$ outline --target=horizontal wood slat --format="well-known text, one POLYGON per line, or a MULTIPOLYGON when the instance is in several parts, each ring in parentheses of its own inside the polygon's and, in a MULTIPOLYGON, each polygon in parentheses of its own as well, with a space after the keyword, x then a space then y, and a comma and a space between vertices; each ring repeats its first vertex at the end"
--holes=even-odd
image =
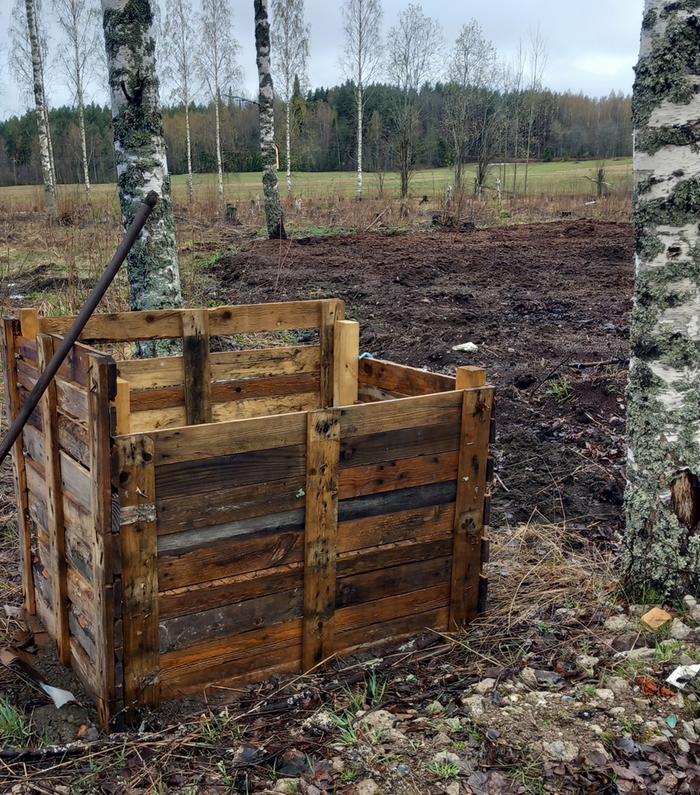
POLYGON ((371 386, 390 392, 407 396, 415 396, 452 391, 456 390, 456 379, 451 377, 424 370, 377 359, 364 358, 359 364, 359 384, 371 386))

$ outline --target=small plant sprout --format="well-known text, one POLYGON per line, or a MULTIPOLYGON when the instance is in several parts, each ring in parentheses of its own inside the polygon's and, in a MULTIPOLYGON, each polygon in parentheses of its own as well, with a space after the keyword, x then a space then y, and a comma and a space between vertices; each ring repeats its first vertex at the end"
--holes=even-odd
POLYGON ((569 401, 573 395, 573 388, 568 378, 564 376, 561 376, 550 383, 548 391, 551 397, 558 403, 564 403, 569 401))
POLYGON ((31 734, 31 730, 29 722, 25 716, 20 711, 4 698, 0 698, 0 744, 7 746, 22 747, 31 734))
POLYGON ((438 779, 444 781, 448 781, 457 777, 461 773, 461 768, 456 764, 446 761, 433 761, 428 767, 428 771, 438 779))

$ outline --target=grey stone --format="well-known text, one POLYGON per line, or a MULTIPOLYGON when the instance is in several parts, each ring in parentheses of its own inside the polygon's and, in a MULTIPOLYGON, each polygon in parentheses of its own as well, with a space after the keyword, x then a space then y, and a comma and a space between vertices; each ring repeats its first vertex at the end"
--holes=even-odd
POLYGON ((611 632, 623 632, 629 629, 631 625, 627 616, 623 615, 615 615, 608 618, 604 623, 604 629, 611 632))
POLYGON ((525 666, 520 673, 520 679, 529 687, 535 691, 538 687, 538 682, 537 677, 535 671, 531 668, 525 666))
POLYGON ((461 758, 455 753, 447 751, 440 751, 433 756, 432 761, 436 764, 447 764, 461 766, 461 758))
POLYGON ((697 600, 691 595, 687 595, 683 598, 683 602, 687 609, 691 609, 697 605, 697 600))
POLYGON ((641 648, 632 649, 628 651, 624 651, 617 654, 615 657, 641 661, 652 660, 655 656, 655 649, 644 647, 639 647, 641 648))
POLYGON ((301 791, 301 786, 300 779, 286 778, 278 780, 275 784, 273 791, 276 793, 282 793, 285 795, 298 795, 301 791))
POLYGON ((390 730, 395 726, 397 719, 394 715, 385 710, 377 710, 368 713, 359 719, 359 725, 366 731, 373 731, 386 732, 390 730))
POLYGON ((543 743, 543 750, 546 756, 555 761, 569 763, 573 762, 579 755, 579 747, 570 741, 562 740, 555 740, 557 741, 543 743))
POLYGON ((473 718, 482 717, 485 711, 485 706, 483 697, 477 694, 474 694, 462 699, 462 705, 468 709, 473 718))
POLYGON ((631 689, 628 681, 622 677, 612 676, 608 676, 605 680, 605 687, 610 690, 617 696, 629 693, 631 689))
POLYGON ((484 695, 492 691, 496 684, 496 680, 491 678, 487 678, 479 682, 475 685, 474 689, 477 694, 484 695))
POLYGON ((676 742, 678 749, 683 753, 689 753, 690 749, 689 742, 684 738, 677 738, 676 742))
POLYGON ((597 698, 602 701, 614 701, 615 695, 613 691, 609 689, 605 688, 600 688, 595 691, 597 698))
POLYGON ((679 619, 678 618, 674 618, 671 626, 670 637, 675 640, 686 640, 691 634, 692 629, 679 619))
POLYGON ((593 676, 596 666, 600 663, 600 658, 589 655, 582 654, 577 657, 575 661, 577 668, 588 676, 593 676))
POLYGON ((376 782, 371 779, 363 779, 356 784, 355 787, 357 795, 377 795, 380 793, 380 789, 376 782))
POLYGON ((333 714, 326 710, 321 710, 316 713, 308 717, 302 724, 302 729, 307 730, 314 730, 322 732, 326 732, 331 731, 336 728, 337 723, 333 714))

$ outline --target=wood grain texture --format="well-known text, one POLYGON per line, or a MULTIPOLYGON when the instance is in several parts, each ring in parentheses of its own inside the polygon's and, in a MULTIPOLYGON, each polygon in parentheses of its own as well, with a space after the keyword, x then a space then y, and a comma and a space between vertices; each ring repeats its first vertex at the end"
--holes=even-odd
POLYGON ((304 587, 303 664, 304 670, 310 670, 333 653, 333 644, 336 579, 336 540, 338 520, 338 467, 340 451, 340 415, 337 409, 309 413, 306 464, 306 517, 304 551, 304 587))
POLYGON ((456 387, 455 379, 450 377, 425 370, 397 364, 379 359, 364 359, 360 362, 359 371, 359 381, 362 385, 373 386, 391 393, 397 393, 406 396, 417 396, 445 392, 454 391, 456 387))
POLYGON ((334 398, 335 355, 336 357, 335 325, 337 321, 345 320, 344 305, 341 301, 331 299, 321 302, 320 309, 319 336, 320 342, 320 407, 333 407, 334 398))
POLYGON ((124 659, 124 697, 127 708, 133 712, 136 705, 158 706, 160 697, 159 672, 159 629, 157 532, 155 517, 155 500, 156 492, 153 442, 145 435, 120 437, 116 442, 120 469, 120 530, 124 659))
MULTIPOLYGON (((93 545, 93 575, 94 599, 92 632, 96 650, 94 686, 100 722, 105 729, 109 727, 111 719, 121 706, 117 699, 114 628, 115 612, 113 583, 114 575, 112 528, 112 465, 111 404, 116 395, 116 365, 112 359, 99 354, 90 354, 88 397, 89 403, 90 485, 89 511, 92 527, 90 538, 93 545)), ((62 466, 65 478, 66 455, 62 453, 62 466)))
POLYGON ((455 412, 451 420, 442 424, 402 429, 353 437, 341 440, 341 468, 352 468, 386 462, 425 456, 437 455, 457 450, 459 446, 461 416, 455 412))
POLYGON ((479 577, 481 573, 481 553, 487 480, 487 470, 493 389, 484 387, 478 389, 467 389, 463 393, 462 429, 455 520, 454 542, 450 605, 450 628, 460 627, 474 619, 478 613, 479 590, 479 577))
POLYGON ((125 435, 130 433, 131 425, 130 391, 131 387, 128 381, 118 376, 117 381, 117 391, 115 401, 116 420, 115 435, 125 435))
MULTIPOLYGON (((20 435, 12 450, 13 464, 13 477, 17 510, 19 552, 23 594, 25 609, 31 614, 35 614, 36 610, 31 555, 31 530, 29 522, 29 501, 23 439, 20 435)), ((20 400, 18 386, 16 364, 18 355, 17 342, 20 331, 20 324, 15 320, 5 318, 0 325, 0 343, 1 347, 5 389, 5 411, 8 424, 15 418, 20 409, 20 400)))
POLYGON ((355 404, 358 400, 358 380, 360 333, 359 323, 345 320, 337 320, 334 329, 334 374, 333 378, 334 386, 333 405, 337 407, 355 404))
POLYGON ((212 409, 209 327, 209 312, 205 310, 186 310, 181 313, 184 374, 184 397, 187 425, 197 425, 210 423, 212 419, 212 409))
MULTIPOLYGON (((66 557, 65 548, 65 528, 63 514, 62 481, 62 465, 59 445, 57 415, 57 392, 56 381, 52 380, 44 393, 40 404, 43 429, 43 445, 46 491, 47 524, 46 529, 48 535, 50 560, 44 562, 50 572, 52 581, 52 602, 51 607, 55 617, 55 638, 59 658, 65 666, 70 664, 70 651, 68 611, 66 557)), ((50 337, 42 334, 37 337, 40 369, 44 370, 54 356, 54 340, 50 337)))
MULTIPOLYGON (((208 310, 210 334, 219 335, 311 329, 321 326, 320 314, 329 303, 343 305, 335 299, 317 300, 221 307, 208 310)), ((175 339, 181 336, 181 310, 162 310, 121 313, 97 314, 89 320, 81 336, 81 341, 93 343, 129 342, 159 339, 175 339)), ((69 330, 75 319, 74 315, 61 317, 38 318, 38 330, 45 333, 64 334, 69 330)))

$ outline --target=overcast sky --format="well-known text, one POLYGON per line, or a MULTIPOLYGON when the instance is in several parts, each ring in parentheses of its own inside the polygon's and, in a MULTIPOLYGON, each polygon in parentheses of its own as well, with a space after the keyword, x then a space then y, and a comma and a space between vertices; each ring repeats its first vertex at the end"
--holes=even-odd
MULTIPOLYGON (((527 40, 538 27, 547 45, 548 58, 544 81, 551 89, 579 91, 598 96, 606 95, 612 90, 631 92, 633 77, 632 69, 637 56, 644 0, 587 0, 579 4, 562 0, 423 0, 423 9, 441 23, 447 45, 452 42, 462 24, 475 18, 506 59, 511 58, 517 49, 519 39, 527 40)), ((342 45, 342 3, 337 0, 306 0, 307 17, 311 26, 310 82, 312 86, 332 85, 343 79, 338 60, 342 45)), ((27 107, 27 100, 17 88, 7 70, 12 0, 0 0, 0 54, 3 78, 0 82, 0 119, 21 112, 27 107)), ((244 76, 243 92, 253 96, 256 85, 252 0, 231 0, 233 5, 235 34, 241 46, 240 61, 244 76)), ((49 70, 50 102, 52 106, 71 103, 71 96, 54 64, 49 70)), ((409 0, 383 0, 385 28, 389 28, 409 0)), ((99 80, 93 81, 90 99, 106 102, 106 94, 98 88, 99 80)), ((55 34, 56 26, 49 21, 48 31, 55 34)), ((45 8, 50 9, 52 0, 44 0, 45 8)), ((55 38, 50 42, 54 51, 58 44, 55 38)))

